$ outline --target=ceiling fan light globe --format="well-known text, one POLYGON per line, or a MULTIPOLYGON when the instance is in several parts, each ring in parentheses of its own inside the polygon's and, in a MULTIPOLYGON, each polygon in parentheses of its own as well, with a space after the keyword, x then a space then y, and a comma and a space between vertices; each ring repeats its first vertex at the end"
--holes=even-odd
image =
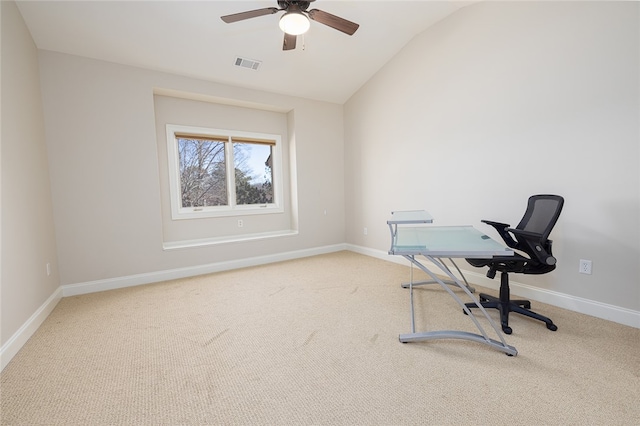
POLYGON ((279 22, 279 26, 282 31, 288 34, 293 35, 300 35, 305 33, 309 30, 310 26, 310 22, 308 18, 304 15, 300 13, 289 12, 284 14, 281 18, 279 22))

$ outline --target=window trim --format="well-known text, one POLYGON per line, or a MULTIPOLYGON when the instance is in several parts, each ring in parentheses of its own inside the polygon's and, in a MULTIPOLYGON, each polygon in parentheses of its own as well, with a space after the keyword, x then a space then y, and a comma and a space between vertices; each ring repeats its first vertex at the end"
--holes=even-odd
POLYGON ((166 129, 171 214, 172 220, 176 220, 263 214, 284 213, 283 199, 283 183, 281 135, 191 126, 167 124, 166 129), (186 135, 197 137, 208 138, 219 141, 226 139, 225 148, 225 155, 227 179, 227 188, 228 206, 182 207, 181 202, 180 168, 177 138, 186 135), (273 203, 249 205, 237 205, 235 190, 235 166, 233 154, 233 142, 248 143, 268 143, 274 145, 272 163, 273 203))

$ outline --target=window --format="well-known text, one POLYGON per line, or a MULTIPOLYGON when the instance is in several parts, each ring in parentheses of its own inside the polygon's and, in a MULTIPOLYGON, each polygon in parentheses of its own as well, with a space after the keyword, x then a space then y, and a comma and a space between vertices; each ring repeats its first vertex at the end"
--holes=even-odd
POLYGON ((280 135, 274 135, 174 125, 167 125, 167 138, 172 218, 177 219, 283 212, 280 200, 282 186, 280 168, 280 135))

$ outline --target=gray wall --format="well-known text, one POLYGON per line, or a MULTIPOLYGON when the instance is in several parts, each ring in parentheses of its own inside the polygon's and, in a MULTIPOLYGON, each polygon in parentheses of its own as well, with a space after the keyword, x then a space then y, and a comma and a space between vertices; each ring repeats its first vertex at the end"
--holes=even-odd
POLYGON ((12 336, 54 293, 59 286, 56 249, 42 105, 38 72, 37 50, 14 2, 1 1, 0 5, 2 18, 1 109, 1 214, 1 314, 0 345, 4 345, 12 336), (47 275, 46 263, 51 265, 51 274, 47 275))
MULTIPOLYGON (((56 230, 61 284, 75 284, 215 263, 344 243, 343 109, 341 105, 306 100, 237 88, 42 50, 39 57, 56 230), (286 113, 285 135, 297 178, 297 187, 291 189, 297 223, 298 235, 262 240, 164 251, 162 204, 165 175, 160 174, 159 161, 167 161, 160 155, 154 108, 154 90, 182 93, 197 99, 243 106, 286 113)), ((230 223, 195 219, 194 226, 201 226, 203 236, 210 236, 217 226, 223 231, 230 223)), ((251 127, 239 129, 237 121, 231 125, 219 124, 221 128, 254 131, 251 127)), ((253 226, 252 222, 269 218, 254 216, 245 218, 246 227, 253 226)))
POLYGON ((552 235, 559 268, 545 276, 518 276, 512 279, 534 287, 638 311, 640 307, 640 260, 639 9, 638 2, 481 2, 462 9, 416 37, 345 104, 345 176, 348 243, 379 250, 388 250, 389 236, 385 221, 391 210, 427 208, 440 224, 472 224, 499 239, 492 229, 479 220, 491 219, 516 225, 523 214, 528 196, 535 193, 558 193, 566 198, 565 208, 552 235), (593 260, 593 275, 578 274, 579 259, 593 260))

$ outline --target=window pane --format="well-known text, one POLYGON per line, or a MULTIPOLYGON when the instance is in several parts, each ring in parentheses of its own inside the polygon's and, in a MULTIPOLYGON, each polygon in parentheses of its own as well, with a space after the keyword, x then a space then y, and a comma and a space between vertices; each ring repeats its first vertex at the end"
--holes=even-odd
POLYGON ((225 142, 207 139, 185 138, 177 138, 178 143, 180 163, 180 179, 182 208, 228 205, 225 158, 225 142))
POLYGON ((273 203, 273 185, 272 164, 273 145, 269 144, 257 143, 233 142, 236 189, 236 202, 238 205, 257 204, 264 204, 273 203))

